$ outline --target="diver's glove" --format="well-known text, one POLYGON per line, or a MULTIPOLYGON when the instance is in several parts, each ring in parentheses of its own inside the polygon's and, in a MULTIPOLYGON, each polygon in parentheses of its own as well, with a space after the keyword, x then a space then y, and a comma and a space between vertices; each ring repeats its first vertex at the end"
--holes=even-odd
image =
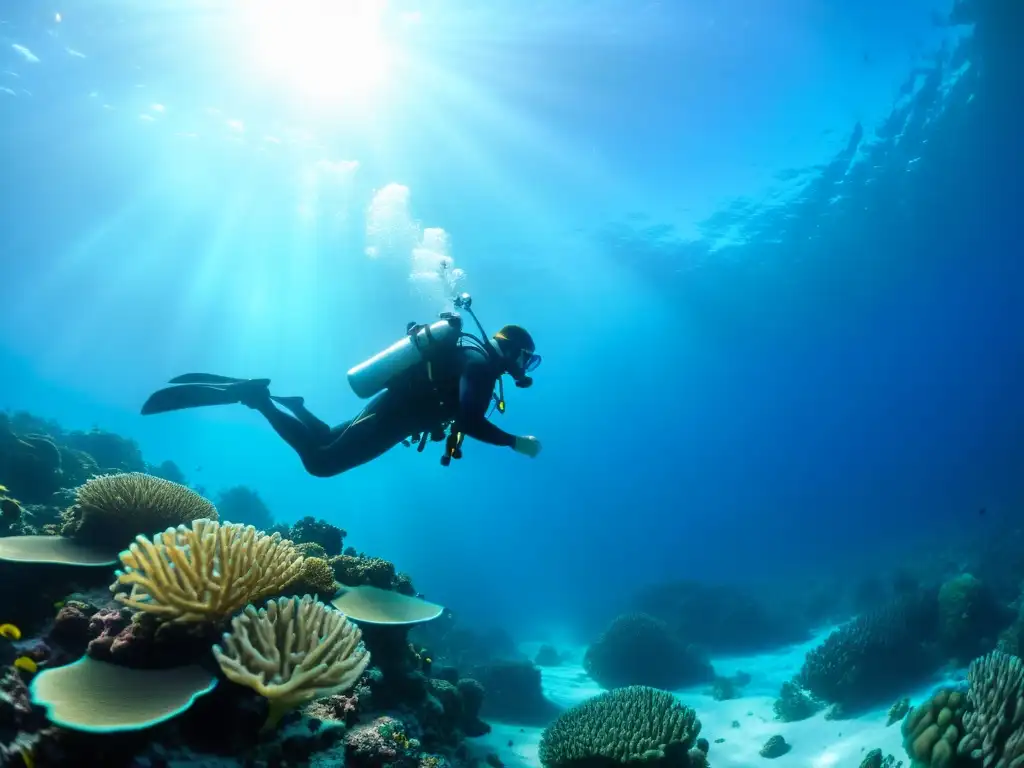
POLYGON ((539 440, 533 436, 521 436, 516 438, 514 448, 516 452, 534 459, 540 453, 542 446, 539 440))

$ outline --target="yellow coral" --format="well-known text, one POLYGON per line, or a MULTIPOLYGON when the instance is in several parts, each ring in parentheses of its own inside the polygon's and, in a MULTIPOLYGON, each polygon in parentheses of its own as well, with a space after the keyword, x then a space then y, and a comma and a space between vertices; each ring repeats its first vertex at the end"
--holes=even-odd
POLYGON ((25 656, 21 656, 14 661, 13 666, 29 673, 34 674, 39 669, 35 661, 29 657, 25 656))
POLYGON ((20 640, 22 635, 21 631, 15 624, 5 623, 0 625, 0 637, 14 641, 20 640))
POLYGON ((120 585, 131 586, 130 595, 117 594, 116 598, 130 607, 175 622, 195 622, 220 619, 236 612, 250 602, 281 591, 299 576, 303 559, 290 541, 281 539, 279 534, 267 535, 252 527, 203 519, 156 534, 151 541, 144 536, 138 536, 130 548, 119 555, 125 571, 119 571, 114 590, 120 585))
POLYGON ((307 557, 303 561, 299 581, 312 592, 327 599, 332 598, 337 591, 337 587, 332 568, 325 559, 318 557, 307 557))
POLYGON ((266 728, 273 727, 287 711, 307 701, 347 690, 356 683, 369 663, 369 654, 361 643, 361 630, 340 612, 331 610, 310 596, 300 598, 282 598, 268 601, 264 608, 257 610, 251 605, 231 621, 231 632, 223 635, 223 646, 214 646, 213 653, 226 677, 236 683, 247 686, 268 699, 270 707, 266 728))
POLYGON ((327 553, 323 546, 315 542, 305 542, 296 544, 296 549, 302 553, 304 557, 308 558, 312 557, 328 559, 327 553))

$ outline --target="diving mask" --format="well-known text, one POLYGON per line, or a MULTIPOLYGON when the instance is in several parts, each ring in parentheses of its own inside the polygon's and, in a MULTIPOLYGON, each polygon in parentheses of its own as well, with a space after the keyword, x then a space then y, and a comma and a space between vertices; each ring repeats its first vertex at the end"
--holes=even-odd
POLYGON ((527 388, 533 385, 533 378, 527 374, 535 371, 542 361, 541 356, 522 348, 516 356, 509 361, 509 373, 513 378, 517 387, 522 388, 527 388))

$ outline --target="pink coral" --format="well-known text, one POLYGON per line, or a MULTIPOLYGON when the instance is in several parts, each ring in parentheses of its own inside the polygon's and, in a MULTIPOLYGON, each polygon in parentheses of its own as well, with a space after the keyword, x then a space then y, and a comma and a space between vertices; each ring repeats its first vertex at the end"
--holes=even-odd
POLYGON ((90 656, 108 661, 113 646, 119 635, 131 622, 131 613, 126 609, 102 609, 94 614, 89 623, 89 632, 94 638, 89 642, 87 651, 90 656))
POLYGON ((363 766, 383 766, 396 761, 405 754, 404 739, 404 726, 400 721, 388 716, 382 716, 367 724, 352 729, 346 737, 347 754, 355 764, 363 766))
POLYGON ((354 693, 348 695, 342 694, 337 694, 318 699, 310 703, 305 709, 305 715, 323 721, 342 722, 352 726, 358 715, 359 696, 354 693))

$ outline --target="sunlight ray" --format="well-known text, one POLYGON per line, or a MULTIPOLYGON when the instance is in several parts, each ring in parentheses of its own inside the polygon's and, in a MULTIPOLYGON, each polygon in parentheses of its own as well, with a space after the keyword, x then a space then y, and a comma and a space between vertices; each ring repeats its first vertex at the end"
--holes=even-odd
POLYGON ((118 243, 128 223, 138 218, 159 194, 159 185, 151 183, 145 191, 136 194, 115 213, 99 222, 92 228, 74 241, 72 245, 57 256, 54 265, 43 271, 30 288, 14 301, 15 314, 27 317, 37 313, 40 306, 60 304, 74 295, 74 286, 88 282, 89 276, 96 269, 95 258, 105 246, 118 243))
POLYGON ((131 339, 141 326, 152 326, 150 313, 159 309, 139 298, 151 296, 155 286, 147 276, 155 262, 165 256, 163 246, 181 230, 184 222, 190 218, 194 210, 186 206, 177 206, 172 215, 164 217, 154 229, 151 219, 141 217, 145 210, 138 211, 136 217, 122 222, 124 226, 110 234, 130 243, 135 250, 125 252, 115 265, 105 265, 104 270, 110 272, 110 278, 101 282, 91 281, 94 289, 87 295, 82 295, 64 316, 53 340, 54 358, 71 363, 83 361, 99 347, 106 348, 108 344, 121 345, 124 339, 131 339), (103 330, 113 320, 117 333, 112 337, 103 330), (128 236, 132 230, 139 232, 148 230, 144 239, 128 236))
POLYGON ((185 351, 194 346, 194 339, 204 339, 204 344, 216 349, 223 334, 224 309, 233 301, 236 280, 232 279, 231 272, 239 263, 238 236, 251 216, 252 192, 235 189, 225 198, 213 221, 215 227, 202 253, 198 254, 196 270, 187 275, 176 289, 174 296, 171 330, 168 334, 168 357, 175 359, 184 356, 185 351))

